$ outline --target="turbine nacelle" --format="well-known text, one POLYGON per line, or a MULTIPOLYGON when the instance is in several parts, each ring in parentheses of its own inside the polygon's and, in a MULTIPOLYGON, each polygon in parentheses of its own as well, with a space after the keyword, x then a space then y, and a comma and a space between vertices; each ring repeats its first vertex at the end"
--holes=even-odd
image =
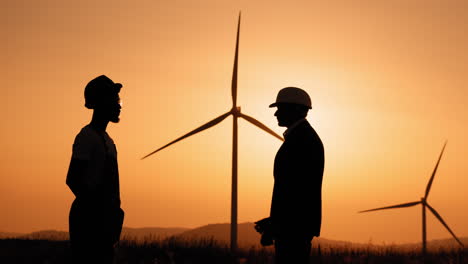
POLYGON ((241 107, 239 106, 235 106, 237 107, 233 107, 230 112, 234 117, 241 117, 241 107))

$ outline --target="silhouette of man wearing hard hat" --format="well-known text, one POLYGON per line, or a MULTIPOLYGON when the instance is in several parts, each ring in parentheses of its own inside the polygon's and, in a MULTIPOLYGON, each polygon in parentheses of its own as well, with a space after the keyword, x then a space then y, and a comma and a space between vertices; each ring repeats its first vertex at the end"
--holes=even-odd
POLYGON ((116 148, 113 141, 106 131, 107 126, 109 122, 118 123, 121 109, 119 94, 122 85, 114 82, 105 75, 101 75, 90 81, 85 88, 85 107, 94 110, 91 122, 80 130, 74 141, 71 161, 67 176, 66 183, 76 197, 71 207, 69 217, 69 229, 73 263, 113 263, 114 253, 114 245, 118 242, 123 224, 124 213, 120 206, 119 178, 116 148))
POLYGON ((322 142, 318 135, 305 118, 311 106, 310 96, 304 90, 294 87, 286 87, 279 91, 276 102, 269 106, 278 108, 275 113, 279 126, 287 127, 284 136, 285 140, 276 155, 274 163, 274 186, 270 213, 270 217, 256 222, 256 230, 262 234, 261 244, 270 245, 274 243, 275 249, 275 264, 304 263, 309 263, 312 237, 320 235, 321 221, 321 192, 324 164, 324 150, 322 142))

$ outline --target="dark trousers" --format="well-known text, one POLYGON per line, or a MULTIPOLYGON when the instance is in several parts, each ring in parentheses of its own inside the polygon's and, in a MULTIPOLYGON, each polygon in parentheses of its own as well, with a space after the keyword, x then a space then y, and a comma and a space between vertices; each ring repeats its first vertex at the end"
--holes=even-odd
POLYGON ((81 241, 71 240, 72 260, 72 264, 110 264, 114 263, 114 245, 110 244, 97 243, 91 240, 85 241, 81 241))
POLYGON ((118 207, 106 206, 99 202, 91 203, 87 201, 74 200, 70 211, 69 220, 70 241, 72 254, 72 263, 77 264, 91 263, 112 264, 114 259, 114 244, 118 242, 122 226, 123 218, 123 211, 118 207))
POLYGON ((311 246, 311 240, 307 239, 295 238, 284 238, 280 239, 275 239, 275 264, 309 264, 310 260, 311 246))

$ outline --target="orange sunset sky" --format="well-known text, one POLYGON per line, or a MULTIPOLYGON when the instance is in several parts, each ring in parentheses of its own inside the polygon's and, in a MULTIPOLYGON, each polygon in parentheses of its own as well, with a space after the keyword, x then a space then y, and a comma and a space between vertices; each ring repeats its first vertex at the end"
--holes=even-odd
MULTIPOLYGON (((118 145, 122 206, 126 212, 125 227, 196 227, 211 223, 228 223, 230 219, 232 116, 211 129, 178 143, 145 160, 141 157, 191 130, 228 111, 231 106, 230 88, 238 12, 242 10, 239 59, 238 104, 244 113, 254 117, 280 134, 285 130, 277 126, 274 110, 268 107, 281 87, 300 86, 311 95, 313 107, 307 118, 323 140, 326 156, 323 190, 323 237, 357 242, 390 243, 421 242, 421 206, 358 215, 360 210, 420 200, 444 142, 449 140, 428 200, 459 237, 468 236, 468 118, 466 105, 468 101, 468 2, 463 0, 325 1, 180 0, 168 1, 143 0, 127 1, 1 0, 1 111, 3 115, 0 132, 0 232, 29 232, 47 229, 68 230, 68 211, 74 197, 65 183, 74 137, 90 119, 92 112, 84 107, 83 89, 89 80, 103 73, 124 85, 121 94, 123 105, 120 124, 109 124, 108 131, 118 145)), ((273 183, 273 159, 282 142, 241 119, 239 123, 239 222, 253 222, 268 215, 273 183)), ((428 217, 428 239, 445 238, 451 236, 430 213, 428 217)))

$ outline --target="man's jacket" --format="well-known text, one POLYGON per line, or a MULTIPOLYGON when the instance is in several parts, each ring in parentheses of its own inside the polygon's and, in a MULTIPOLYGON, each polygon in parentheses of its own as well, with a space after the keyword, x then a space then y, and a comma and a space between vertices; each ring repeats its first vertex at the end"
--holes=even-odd
POLYGON ((314 236, 320 236, 321 220, 321 192, 324 164, 324 152, 323 145, 321 140, 315 131, 305 119, 285 135, 285 140, 276 155, 274 165, 274 185, 270 216, 272 222, 273 234, 276 238, 285 237, 294 237, 310 239, 314 236))

